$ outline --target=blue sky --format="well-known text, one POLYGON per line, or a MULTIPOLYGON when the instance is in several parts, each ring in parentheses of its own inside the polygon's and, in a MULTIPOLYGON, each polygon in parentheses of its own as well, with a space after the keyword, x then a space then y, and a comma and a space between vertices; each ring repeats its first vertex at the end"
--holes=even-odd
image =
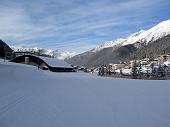
POLYGON ((54 49, 61 51, 72 51, 80 53, 95 47, 95 46, 107 41, 113 40, 119 38, 125 38, 133 33, 138 31, 142 29, 148 29, 162 21, 170 19, 170 0, 0 0, 0 38, 7 42, 8 44, 13 45, 23 45, 33 47, 49 48, 54 49))

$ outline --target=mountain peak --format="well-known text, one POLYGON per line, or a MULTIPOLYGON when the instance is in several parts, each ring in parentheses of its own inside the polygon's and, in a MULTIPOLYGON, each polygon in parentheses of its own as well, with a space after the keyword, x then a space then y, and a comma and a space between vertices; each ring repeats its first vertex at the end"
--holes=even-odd
POLYGON ((123 45, 133 44, 137 42, 141 42, 141 43, 145 42, 147 44, 150 42, 154 41, 167 35, 170 34, 170 20, 165 20, 167 21, 164 21, 149 29, 150 30, 143 31, 143 30, 131 35, 123 45))
POLYGON ((126 39, 118 39, 111 41, 106 42, 101 45, 98 46, 91 51, 96 52, 102 50, 102 49, 112 47, 118 45, 120 46, 123 45, 121 46, 137 43, 135 42, 146 43, 146 44, 152 41, 154 41, 167 35, 170 34, 170 19, 166 20, 149 29, 150 30, 141 30, 135 33, 134 33, 131 35, 126 39))

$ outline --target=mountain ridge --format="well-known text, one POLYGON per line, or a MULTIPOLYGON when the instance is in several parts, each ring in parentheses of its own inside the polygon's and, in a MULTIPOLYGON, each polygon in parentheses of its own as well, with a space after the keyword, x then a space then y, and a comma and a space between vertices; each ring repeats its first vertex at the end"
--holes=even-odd
POLYGON ((63 60, 66 59, 73 57, 75 55, 77 54, 74 52, 64 51, 66 52, 59 52, 58 50, 48 49, 39 48, 35 47, 21 46, 11 46, 12 49, 16 52, 41 52, 43 54, 53 57, 63 60))
POLYGON ((84 53, 76 55, 67 60, 67 62, 68 62, 75 65, 91 67, 92 66, 99 66, 103 64, 109 64, 109 62, 116 63, 121 61, 119 60, 128 59, 124 57, 124 56, 128 57, 136 51, 145 46, 146 45, 147 45, 170 34, 170 19, 165 21, 164 21, 151 28, 147 30, 140 30, 140 31, 133 34, 126 39, 119 39, 104 43, 105 44, 100 45, 93 49, 84 53), (122 54, 123 51, 126 54, 122 54), (117 55, 115 54, 121 54, 123 55, 117 55))

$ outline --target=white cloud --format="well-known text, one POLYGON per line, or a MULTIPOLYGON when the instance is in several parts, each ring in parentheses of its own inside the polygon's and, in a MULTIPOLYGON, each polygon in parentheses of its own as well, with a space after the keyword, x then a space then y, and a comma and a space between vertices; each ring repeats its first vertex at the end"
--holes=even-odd
POLYGON ((59 48, 62 50, 68 48, 68 50, 84 51, 83 47, 90 48, 94 46, 99 42, 103 40, 107 41, 119 33, 127 33, 123 35, 125 36, 133 31, 133 26, 138 24, 139 26, 150 21, 152 17, 156 16, 160 6, 163 7, 167 4, 167 0, 156 0, 152 1, 144 0, 135 0, 121 1, 103 0, 99 1, 95 0, 92 2, 88 0, 83 2, 74 0, 66 1, 55 0, 43 1, 25 1, 24 3, 20 2, 14 2, 5 3, 9 6, 3 6, 2 2, 0 9, 0 38, 7 40, 13 41, 13 44, 22 44, 43 47, 59 48), (123 28, 124 27, 129 27, 130 28, 123 28), (79 48, 75 47, 78 46, 79 48))

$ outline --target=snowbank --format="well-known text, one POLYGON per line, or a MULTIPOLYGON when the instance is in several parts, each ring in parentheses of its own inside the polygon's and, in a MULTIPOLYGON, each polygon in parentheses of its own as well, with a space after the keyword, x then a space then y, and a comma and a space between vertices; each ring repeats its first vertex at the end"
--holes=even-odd
POLYGON ((9 64, 0 60, 0 127, 154 127, 158 126, 163 127, 170 127, 170 85, 170 81, 155 81, 133 80, 120 79, 104 78, 98 77, 94 75, 81 73, 53 73, 46 71, 39 70, 35 67, 11 63, 9 64))

